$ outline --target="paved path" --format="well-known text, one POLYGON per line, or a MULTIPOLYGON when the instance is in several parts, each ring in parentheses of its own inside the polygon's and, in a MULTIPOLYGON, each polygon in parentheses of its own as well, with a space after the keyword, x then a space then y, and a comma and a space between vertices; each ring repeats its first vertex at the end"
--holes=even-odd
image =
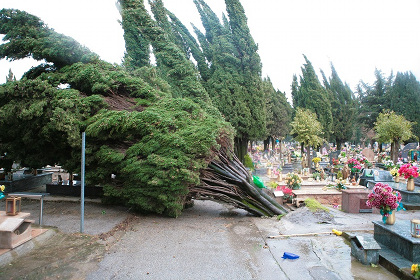
POLYGON ((258 218, 249 216, 243 211, 226 207, 209 201, 197 201, 194 207, 186 210, 178 219, 165 218, 153 216, 141 218, 132 231, 127 232, 120 242, 116 243, 100 263, 99 268, 88 275, 87 279, 262 279, 398 279, 381 267, 374 268, 362 265, 350 256, 350 248, 344 238, 330 234, 316 236, 267 239, 268 236, 288 233, 331 232, 331 228, 352 229, 356 223, 359 230, 372 230, 374 225, 368 220, 379 215, 367 214, 346 214, 336 210, 333 214, 337 217, 331 223, 319 223, 306 213, 296 213, 283 220, 258 218), (282 259, 284 252, 291 252, 300 256, 298 260, 282 259))

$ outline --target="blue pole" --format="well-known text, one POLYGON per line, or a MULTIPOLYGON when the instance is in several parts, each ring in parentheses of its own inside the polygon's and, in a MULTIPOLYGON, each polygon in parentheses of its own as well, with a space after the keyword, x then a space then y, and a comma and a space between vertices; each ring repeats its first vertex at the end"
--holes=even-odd
POLYGON ((85 132, 82 132, 82 145, 81 164, 81 218, 80 229, 80 233, 83 233, 84 231, 84 199, 85 179, 85 132))

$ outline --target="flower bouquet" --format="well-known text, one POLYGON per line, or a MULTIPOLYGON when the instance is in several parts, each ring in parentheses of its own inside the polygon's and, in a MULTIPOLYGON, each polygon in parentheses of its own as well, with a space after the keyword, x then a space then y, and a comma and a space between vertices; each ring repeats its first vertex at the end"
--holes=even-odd
POLYGON ((284 199, 291 202, 293 198, 293 196, 292 189, 291 189, 286 186, 281 186, 279 189, 283 192, 284 196, 283 197, 284 199))
POLYGON ((377 183, 374 187, 372 192, 368 195, 368 199, 366 203, 367 207, 373 207, 379 209, 381 214, 383 217, 382 219, 385 224, 388 216, 392 214, 393 210, 400 211, 398 210, 404 209, 401 200, 401 195, 398 191, 394 191, 388 184, 381 183, 377 183))
POLYGON ((301 183, 302 183, 302 179, 300 178, 298 174, 294 173, 289 173, 286 175, 285 182, 292 190, 300 189, 301 183))
POLYGON ((312 161, 316 164, 320 162, 321 160, 321 158, 317 157, 313 158, 312 161))
POLYGON ((414 178, 418 177, 419 176, 418 167, 413 165, 409 163, 401 166, 398 171, 401 175, 403 175, 406 180, 407 178, 407 190, 410 191, 414 191, 415 187, 414 182, 414 178))
POLYGON ((391 169, 390 172, 393 177, 395 177, 400 176, 400 175, 397 168, 395 168, 395 167, 391 169))
POLYGON ((415 178, 419 176, 418 167, 413 165, 409 163, 403 165, 399 168, 398 173, 402 175, 406 179, 411 179, 415 178))
POLYGON ((357 173, 361 171, 362 167, 360 163, 357 159, 353 158, 352 158, 347 161, 347 164, 349 168, 350 168, 352 173, 357 173))
POLYGON ((347 189, 346 184, 345 186, 346 180, 341 179, 337 179, 336 182, 335 188, 340 191, 344 189, 347 189))

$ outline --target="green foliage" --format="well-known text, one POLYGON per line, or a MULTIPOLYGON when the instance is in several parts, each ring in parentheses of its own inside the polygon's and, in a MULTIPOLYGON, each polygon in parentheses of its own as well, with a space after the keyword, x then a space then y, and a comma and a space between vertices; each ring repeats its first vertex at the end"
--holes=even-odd
POLYGON ((0 121, 0 129, 8 132, 0 134, 0 150, 5 152, 16 161, 20 161, 23 166, 38 168, 50 164, 59 162, 72 170, 73 153, 80 147, 80 134, 83 123, 89 116, 104 106, 103 99, 95 95, 81 99, 78 92, 71 89, 61 90, 52 86, 47 82, 39 79, 31 80, 24 79, 18 82, 8 82, 0 87, 0 113, 2 117, 0 121))
POLYGON ((89 153, 91 160, 89 164, 90 168, 98 169, 99 173, 91 173, 89 179, 106 185, 105 194, 108 198, 123 200, 129 205, 139 210, 164 213, 170 216, 178 216, 183 207, 190 187, 199 184, 199 178, 200 170, 207 166, 209 159, 213 157, 211 151, 219 148, 218 140, 221 135, 231 135, 232 131, 228 124, 221 119, 209 115, 195 103, 186 99, 165 99, 141 112, 113 111, 102 111, 93 118, 89 124, 86 131, 89 138, 95 139, 95 147, 89 153), (116 174, 116 179, 112 185, 108 183, 110 174, 116 174))
POLYGON ((244 166, 250 169, 251 170, 255 169, 254 168, 254 167, 251 157, 250 158, 249 154, 246 154, 244 158, 244 166))
POLYGON ((413 134, 420 138, 420 83, 416 79, 414 75, 410 72, 402 73, 398 72, 393 83, 391 89, 390 87, 386 94, 387 96, 387 101, 389 105, 389 109, 400 115, 402 115, 409 121, 413 122, 413 134))
POLYGON ((194 39, 183 26, 176 22, 176 30, 183 35, 183 40, 189 47, 194 58, 197 62, 197 68, 200 72, 205 87, 214 105, 219 109, 222 114, 236 129, 236 136, 235 143, 238 156, 242 161, 249 139, 261 139, 267 137, 266 123, 267 119, 266 96, 263 89, 261 75, 261 64, 256 45, 249 31, 245 14, 242 6, 239 1, 226 1, 226 6, 229 18, 224 18, 222 23, 208 5, 203 0, 194 0, 195 4, 199 13, 205 30, 205 35, 195 27, 198 43, 194 39))
POLYGON ((290 134, 295 135, 295 140, 302 143, 306 146, 312 146, 316 147, 323 143, 323 139, 321 138, 322 132, 322 127, 321 123, 317 119, 316 114, 311 111, 307 109, 297 108, 295 116, 291 124, 292 130, 290 134))
POLYGON ((387 111, 383 113, 380 113, 376 122, 374 128, 377 134, 378 141, 383 142, 398 142, 405 141, 413 137, 412 129, 413 123, 405 119, 404 116, 398 115, 391 111, 387 111))
POLYGON ((284 93, 275 90, 269 78, 263 80, 263 87, 264 93, 266 97, 267 103, 267 127, 269 135, 273 137, 282 139, 288 134, 290 130, 290 126, 292 111, 291 105, 288 102, 286 97, 284 93))
POLYGON ((356 114, 356 104, 354 96, 349 86, 341 81, 333 65, 331 63, 331 69, 332 73, 329 82, 322 71, 322 73, 324 80, 324 85, 330 95, 332 114, 333 119, 332 128, 331 140, 336 142, 338 148, 343 143, 350 140, 353 134, 356 114))
POLYGON ((2 9, 0 12, 0 34, 5 34, 3 40, 5 43, 0 46, 0 58, 6 58, 10 60, 20 59, 31 56, 36 60, 45 60, 52 63, 57 67, 61 67, 72 64, 76 62, 91 62, 97 60, 98 56, 85 47, 82 46, 73 39, 58 33, 48 27, 37 17, 22 11, 11 9, 2 9))
POLYGON ((322 125, 325 137, 328 139, 330 135, 333 121, 332 116, 331 102, 327 91, 321 84, 310 61, 304 56, 306 62, 302 68, 302 75, 300 78, 300 85, 297 84, 297 79, 294 78, 294 81, 292 85, 292 93, 294 105, 295 108, 299 107, 309 109, 313 112, 315 112, 319 121, 322 125))

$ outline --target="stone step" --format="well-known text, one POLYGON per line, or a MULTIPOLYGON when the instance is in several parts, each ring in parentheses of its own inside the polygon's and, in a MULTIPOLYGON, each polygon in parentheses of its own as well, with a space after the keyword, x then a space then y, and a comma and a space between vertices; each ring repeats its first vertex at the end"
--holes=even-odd
POLYGON ((405 280, 409 280, 414 279, 411 273, 411 266, 413 263, 404 257, 392 250, 387 247, 386 245, 379 243, 381 249, 379 252, 379 264, 395 275, 400 279, 405 280))
POLYGON ((420 210, 420 203, 411 203, 403 202, 403 205, 406 210, 420 210))

